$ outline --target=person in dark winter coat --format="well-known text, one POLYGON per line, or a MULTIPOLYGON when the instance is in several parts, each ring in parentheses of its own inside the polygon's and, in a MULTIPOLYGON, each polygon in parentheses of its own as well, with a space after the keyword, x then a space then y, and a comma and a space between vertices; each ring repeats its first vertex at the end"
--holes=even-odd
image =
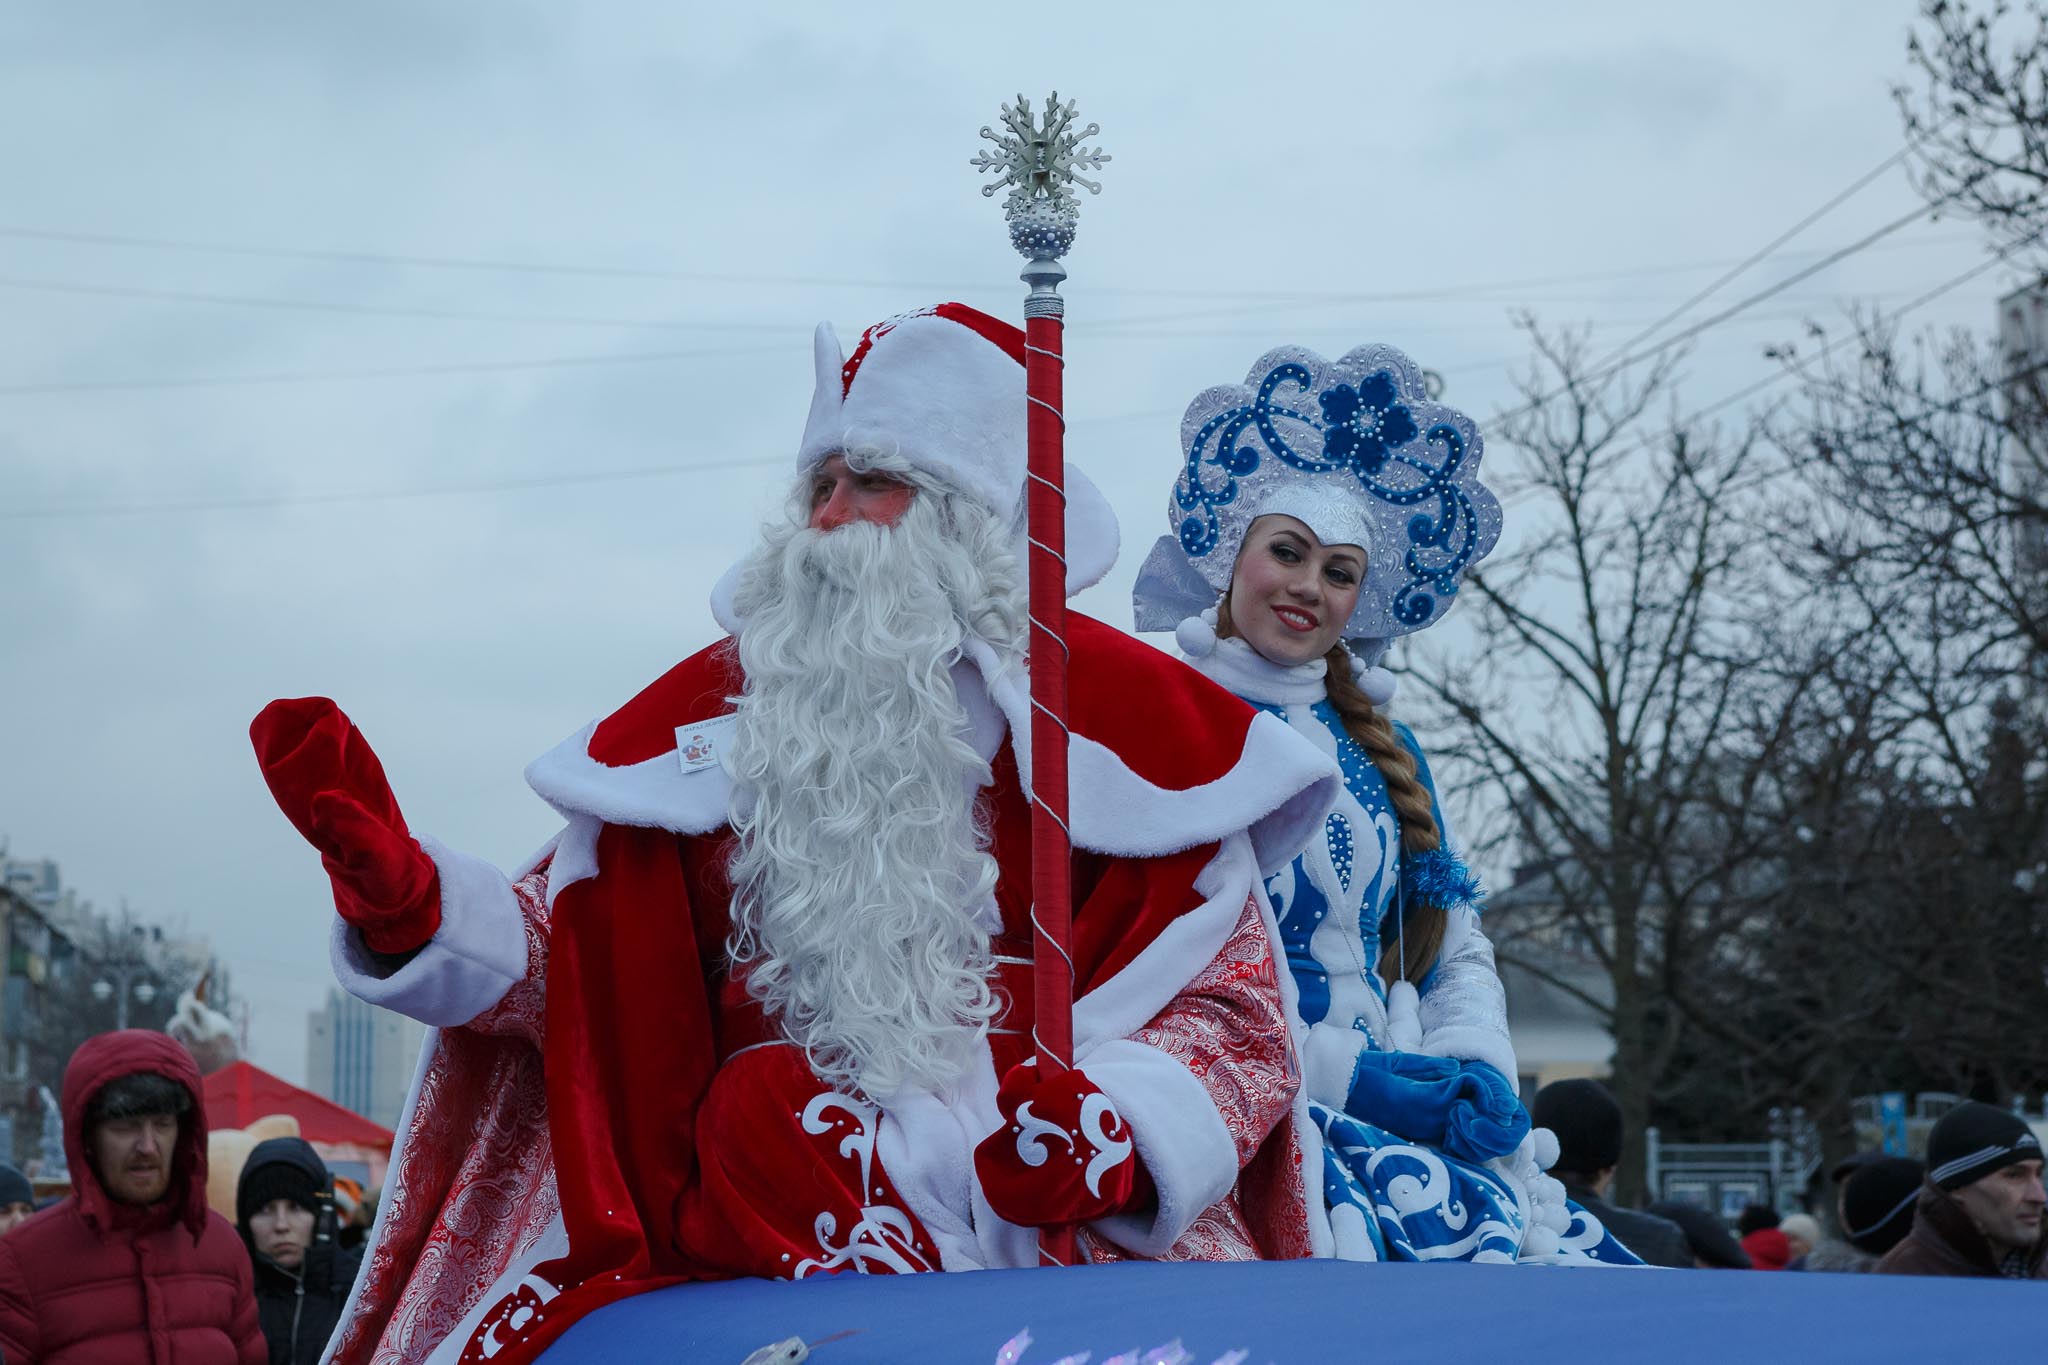
POLYGON ((1596 1217, 1620 1242, 1649 1265, 1691 1269, 1695 1261, 1684 1232, 1675 1224, 1654 1214, 1615 1207, 1604 1200, 1621 1157, 1624 1121, 1618 1104, 1603 1084, 1590 1078, 1552 1082, 1538 1091, 1530 1110, 1533 1125, 1551 1130, 1559 1142, 1559 1155, 1550 1173, 1564 1185, 1567 1196, 1596 1217))
POLYGON ((1675 1202, 1659 1202, 1649 1205, 1649 1212, 1672 1222, 1681 1229, 1689 1245, 1695 1268, 1752 1269, 1752 1263, 1748 1255, 1720 1217, 1700 1205, 1675 1202))
POLYGON ((4 1235, 33 1215, 37 1209, 32 1185, 27 1176, 11 1164, 0 1163, 0 1235, 4 1235))
POLYGON ((258 1143, 244 1163, 237 1190, 237 1221, 254 1265, 258 1310, 272 1365, 312 1365, 319 1360, 340 1316, 360 1265, 360 1252, 343 1251, 336 1239, 336 1214, 329 1171, 309 1143, 293 1136, 258 1143))
POLYGON ((1844 1179, 1839 1207, 1847 1246, 1865 1261, 1845 1268, 1858 1271, 1874 1270, 1878 1260, 1907 1236, 1914 1222, 1917 1195, 1925 1179, 1925 1166, 1915 1159, 1900 1157, 1884 1157, 1859 1166, 1844 1179))
POLYGON ((2016 1115, 1989 1105, 1966 1101, 1939 1119, 1929 1137, 1927 1171, 1909 1233, 1879 1261, 1877 1273, 2048 1279, 2048 1225, 2043 1224, 2048 1195, 2043 1186, 2043 1149, 2028 1125, 2016 1115))
POLYGON ((76 1049, 65 1071, 62 1099, 65 1149, 75 1193, 0 1238, 0 1351, 9 1365, 262 1365, 267 1351, 258 1323, 249 1260, 232 1226, 206 1204, 207 1142, 198 1071, 187 1049, 163 1033, 127 1030, 93 1037, 76 1049))

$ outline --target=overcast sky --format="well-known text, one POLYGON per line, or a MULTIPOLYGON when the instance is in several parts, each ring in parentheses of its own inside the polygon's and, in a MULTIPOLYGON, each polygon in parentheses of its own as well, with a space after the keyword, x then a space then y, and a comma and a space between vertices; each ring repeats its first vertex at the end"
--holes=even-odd
MULTIPOLYGON (((1074 95, 1113 156, 1068 263, 1070 455, 1090 468, 1124 519, 1125 560, 1082 608, 1127 626, 1129 578, 1163 523, 1181 406, 1276 344, 1396 343, 1448 378, 1447 397, 1486 424, 1524 350, 1508 319, 1523 306, 1617 344, 1873 168, 1901 145, 1888 87, 1902 75, 1908 2, 1640 5, 961 6, 423 3, 10 5, 0 20, 0 832, 15 856, 55 858, 82 895, 209 935, 253 1010, 252 1060, 302 1081, 305 1013, 328 989, 326 879, 260 784, 245 726, 274 695, 336 697, 375 742, 414 827, 510 866, 547 839, 556 822, 520 780, 523 764, 716 636, 703 599, 783 487, 810 394, 809 328, 831 318, 846 336, 884 315, 949 298, 1021 317, 1017 262, 968 162, 1006 97, 1074 95)), ((1982 257, 1966 224, 1918 223, 1704 336, 1686 366, 1685 398, 1699 407, 1770 372, 1761 348, 1856 300, 1895 307, 1982 257)), ((1729 303, 1890 222, 1917 202, 1894 170, 1716 298, 1729 303)), ((1993 273, 1921 310, 1914 320, 1985 328, 2007 278, 1993 273)))

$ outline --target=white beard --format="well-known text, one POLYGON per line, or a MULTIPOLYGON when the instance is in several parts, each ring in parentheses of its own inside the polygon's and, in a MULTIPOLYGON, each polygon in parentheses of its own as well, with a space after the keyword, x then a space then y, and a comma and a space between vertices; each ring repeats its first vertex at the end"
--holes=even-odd
POLYGON ((1012 655, 1022 646, 1024 615, 1014 555, 995 516, 959 496, 922 487, 896 527, 857 523, 824 534, 796 525, 773 527, 746 566, 734 603, 745 624, 737 644, 746 679, 729 756, 735 780, 731 958, 759 1000, 825 1083, 879 1100, 910 1084, 938 1092, 959 1076, 999 1008, 989 986, 996 869, 973 805, 990 769, 968 741, 968 722, 949 673, 970 633, 1012 655))

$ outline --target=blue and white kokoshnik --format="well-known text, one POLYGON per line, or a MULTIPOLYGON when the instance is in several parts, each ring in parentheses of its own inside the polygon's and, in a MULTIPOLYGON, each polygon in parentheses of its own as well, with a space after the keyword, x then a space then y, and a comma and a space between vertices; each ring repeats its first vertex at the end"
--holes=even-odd
POLYGON ((1285 513, 1302 519, 1325 544, 1356 544, 1367 551, 1367 575, 1344 635, 1375 657, 1391 638, 1423 629, 1449 610, 1462 575, 1494 547, 1503 525, 1499 501, 1478 479, 1483 446, 1475 425, 1468 416, 1428 398, 1421 369, 1395 347, 1373 343, 1331 361, 1301 346, 1282 346, 1262 355, 1242 385, 1210 387, 1195 398, 1182 419, 1183 466, 1168 503, 1172 533, 1158 541, 1141 570, 1135 593, 1139 630, 1168 629, 1212 604, 1228 584, 1245 532, 1259 515, 1285 513))

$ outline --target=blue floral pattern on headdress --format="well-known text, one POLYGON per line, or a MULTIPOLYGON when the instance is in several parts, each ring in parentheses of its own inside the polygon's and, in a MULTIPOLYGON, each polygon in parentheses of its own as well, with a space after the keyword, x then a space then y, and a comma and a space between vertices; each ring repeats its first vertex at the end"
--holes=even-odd
POLYGON ((1381 473, 1392 448, 1414 441, 1418 431, 1410 410, 1399 402, 1393 377, 1382 370, 1366 377, 1356 386, 1338 383, 1317 395, 1326 427, 1325 457, 1348 464, 1363 479, 1372 479, 1381 473))
POLYGON ((1279 348, 1261 359, 1244 386, 1215 387, 1198 396, 1183 419, 1184 466, 1169 508, 1179 549, 1203 579, 1220 592, 1227 582, 1245 531, 1272 495, 1308 484, 1318 496, 1350 499, 1372 528, 1366 583, 1345 634, 1350 638, 1385 638, 1422 628, 1447 610, 1463 573, 1492 549, 1501 529, 1500 503, 1477 479, 1482 443, 1469 417, 1428 399, 1420 371, 1406 355, 1391 347, 1368 345, 1332 362, 1300 347, 1279 348))

